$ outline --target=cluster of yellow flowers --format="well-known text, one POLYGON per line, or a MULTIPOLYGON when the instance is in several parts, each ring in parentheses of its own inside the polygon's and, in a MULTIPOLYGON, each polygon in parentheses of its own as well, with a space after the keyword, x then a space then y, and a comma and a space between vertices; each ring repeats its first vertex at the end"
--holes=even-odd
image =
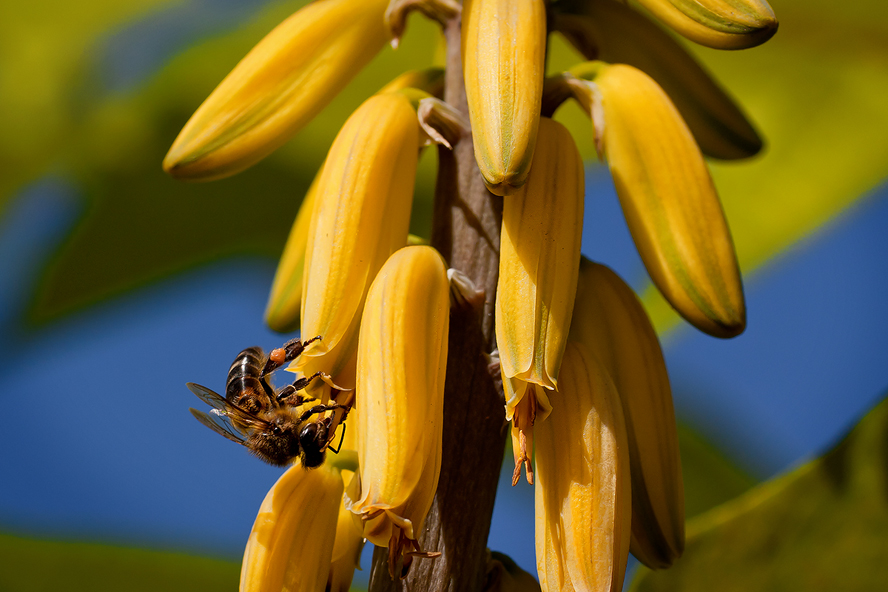
POLYGON ((680 315, 702 331, 721 338, 740 334, 746 325, 742 285, 729 230, 702 154, 729 160, 753 155, 762 147, 760 138, 735 104, 655 18, 692 41, 722 49, 748 48, 770 39, 778 24, 765 0, 641 0, 630 5, 614 0, 421 0, 315 0, 281 23, 236 66, 187 123, 165 158, 164 167, 173 177, 208 180, 238 173, 274 151, 311 119, 390 40, 396 46, 410 11, 418 11, 446 26, 457 25, 466 106, 442 102, 445 74, 441 68, 406 73, 365 101, 344 124, 300 209, 274 281, 266 318, 272 328, 322 337, 293 362, 292 372, 326 377, 311 387, 314 398, 351 405, 343 451, 313 471, 294 465, 277 482, 261 506, 244 558, 240 590, 347 590, 363 540, 389 548, 390 573, 405 572, 414 556, 435 556, 416 542, 437 489, 441 464, 444 391, 451 306, 472 306, 480 297, 432 246, 409 245, 408 230, 419 151, 429 144, 450 146, 468 137, 491 200, 501 202, 502 220, 494 330, 504 393, 505 419, 511 421, 516 483, 523 467, 535 488, 538 573, 543 590, 620 590, 629 551, 652 568, 668 567, 682 552, 684 541, 683 491, 670 386, 658 339, 636 295, 612 270, 580 257, 585 188, 583 164, 569 130, 549 117, 570 97, 588 112, 599 156, 609 165, 633 239, 655 284, 680 315), (545 76, 547 35, 554 30, 589 60, 566 72, 545 76))

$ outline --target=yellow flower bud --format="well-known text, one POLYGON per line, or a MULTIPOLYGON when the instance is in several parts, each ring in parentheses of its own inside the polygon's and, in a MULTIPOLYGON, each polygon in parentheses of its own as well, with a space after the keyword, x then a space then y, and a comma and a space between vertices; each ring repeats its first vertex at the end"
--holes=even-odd
POLYGON ((432 502, 439 478, 442 440, 443 398, 449 327, 449 285, 443 258, 432 247, 412 246, 397 251, 379 272, 369 292, 360 328, 356 398, 360 476, 352 482, 347 493, 351 511, 362 516, 365 537, 376 545, 390 547, 390 556, 397 558, 401 551, 416 547, 415 542, 432 502))
MULTIPOLYGON (((361 312, 366 294, 377 272, 392 253, 406 244, 418 154, 420 131, 416 113, 409 99, 401 92, 371 96, 347 121, 331 147, 318 183, 317 196, 306 251, 302 294, 301 327, 302 335, 318 335, 323 338, 295 361, 295 369, 307 375, 320 371, 337 378, 354 358, 361 312)), ((336 383, 346 388, 354 388, 354 383, 343 380, 336 383)))
POLYGON ((763 142, 752 124, 735 102, 687 49, 675 37, 628 5, 610 0, 590 0, 571 5, 579 14, 558 14, 554 25, 586 58, 631 65, 645 72, 660 85, 678 109, 704 154, 715 158, 730 159, 748 158, 761 150, 763 142))
POLYGON ((765 0, 637 0, 640 4, 665 24, 688 39, 705 46, 717 49, 743 49, 757 46, 768 40, 776 33, 778 23, 772 9, 765 0))
POLYGON ((630 550, 634 556, 650 568, 666 568, 681 556, 684 546, 684 495, 677 432, 669 379, 658 338, 640 302, 630 287, 607 267, 583 259, 570 337, 600 360, 614 381, 625 415, 628 438, 632 486, 632 533, 630 550))
POLYGON ((624 420, 618 397, 608 373, 597 359, 571 341, 566 350, 558 393, 553 395, 554 405, 548 419, 536 427, 535 535, 538 574, 543 592, 580 591, 606 591, 617 592, 621 590, 629 551, 631 498, 628 454, 624 420))
POLYGON ((603 113, 603 130, 597 130, 629 228, 642 259, 654 283, 674 308, 698 329, 716 337, 733 337, 744 331, 746 319, 742 284, 730 232, 713 183, 699 149, 686 125, 668 97, 650 77, 629 65, 600 65, 593 83, 600 95, 600 106, 603 113))
POLYGON ((322 590, 327 580, 336 531, 337 515, 343 492, 341 473, 328 462, 315 469, 305 470, 298 461, 282 475, 269 492, 262 504, 251 532, 244 556, 241 574, 240 592, 277 592, 282 590, 296 592, 322 590))
POLYGON ((462 55, 466 90, 476 159, 489 190, 498 195, 510 194, 525 183, 534 153, 539 122, 545 66, 546 34, 545 0, 465 0, 462 15, 462 55))
POLYGON ((389 0, 318 0, 307 5, 284 21, 257 44, 213 92, 194 114, 179 134, 164 161, 164 170, 178 178, 208 180, 235 174, 254 164, 281 146, 309 121, 375 56, 390 37, 383 19, 389 0))

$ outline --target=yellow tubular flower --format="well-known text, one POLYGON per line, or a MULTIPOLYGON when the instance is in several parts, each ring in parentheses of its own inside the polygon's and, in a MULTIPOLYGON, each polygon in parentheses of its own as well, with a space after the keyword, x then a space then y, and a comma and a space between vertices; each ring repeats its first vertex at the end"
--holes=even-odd
POLYGON ((687 124, 704 154, 719 159, 737 159, 752 156, 761 150, 763 141, 739 107, 687 50, 669 34, 649 19, 627 6, 612 0, 585 0, 574 7, 580 14, 559 14, 554 25, 586 58, 631 65, 645 72, 659 84, 671 99, 687 124))
MULTIPOLYGON (((583 214, 584 180, 582 160, 570 133, 559 123, 544 117, 540 123, 535 164, 526 184, 519 192, 504 199, 499 275, 496 299, 496 334, 503 376, 555 389, 572 315, 578 275, 583 214)), ((511 412, 521 399, 520 395, 507 403, 507 416, 511 419, 511 412)))
POLYGON ((597 132, 630 230, 641 257, 653 281, 673 307, 687 320, 699 329, 713 336, 727 338, 740 334, 746 328, 745 305, 741 280, 732 240, 715 188, 699 149, 686 125, 668 97, 654 81, 641 71, 626 65, 601 66, 593 84, 600 93, 604 124, 597 132))
POLYGON ((280 261, 277 268, 265 314, 266 323, 271 329, 281 332, 289 332, 298 328, 302 291, 306 247, 321 169, 314 178, 303 200, 289 235, 280 261))
POLYGON ((546 31, 545 0, 465 0, 462 15, 462 53, 465 83, 476 159, 489 190, 498 195, 510 194, 525 183, 533 157, 539 120, 545 67, 546 31))
POLYGON ((277 592, 282 591, 299 592, 323 590, 327 580, 337 523, 337 512, 343 492, 343 485, 339 470, 327 462, 316 469, 306 470, 298 462, 281 476, 269 492, 262 504, 251 532, 244 556, 240 584, 240 592, 277 592))
POLYGON ((743 49, 757 46, 768 40, 776 33, 778 23, 772 9, 765 0, 637 0, 640 4, 660 20, 678 33, 699 44, 716 49, 743 49))
MULTIPOLYGON (((353 515, 344 505, 346 499, 343 495, 343 504, 340 504, 336 528, 335 542, 333 548, 331 566, 326 588, 326 592, 348 592, 352 581, 355 569, 359 567, 361 550, 363 546, 363 535, 355 523, 353 515)), ((354 475, 352 471, 342 470, 342 478, 344 483, 349 484, 354 475)))
MULTIPOLYGON (((336 533, 329 575, 327 583, 326 592, 348 592, 352 581, 355 569, 360 569, 360 557, 363 546, 363 535, 359 524, 354 520, 355 515, 345 507, 348 500, 347 495, 343 493, 336 526, 336 533)), ((357 413, 353 408, 349 413, 347 425, 342 423, 340 430, 345 429, 342 435, 340 450, 344 458, 353 454, 357 466, 357 413)), ((346 490, 355 476, 355 471, 343 469, 341 474, 346 490)))
POLYGON ((537 569, 543 592, 621 591, 628 556, 630 533, 630 490, 629 461, 624 421, 619 399, 608 374, 599 361, 572 341, 566 349, 557 401, 548 419, 536 426, 536 481, 535 488, 537 569))
MULTIPOLYGON (((266 311, 266 322, 271 329, 281 332, 290 332, 298 328, 302 291, 305 255, 318 182, 321 174, 319 170, 303 200, 289 236, 276 272, 266 311)), ((380 90, 378 94, 397 92, 409 88, 415 88, 434 96, 440 96, 443 92, 444 69, 432 67, 422 70, 413 70, 401 74, 380 90)))
POLYGON ((633 291, 620 277, 607 267, 584 259, 582 264, 570 337, 600 360, 614 381, 626 419, 632 484, 632 533, 630 550, 642 563, 654 569, 668 567, 681 555, 684 547, 684 497, 678 441, 670 384, 659 341, 643 307, 633 291))
POLYGON ((281 146, 312 118, 370 61, 390 38, 383 18, 389 0, 316 0, 295 13, 272 31, 236 66, 193 115, 176 139, 164 161, 164 169, 176 178, 207 180, 228 176, 248 168, 281 146))
POLYGON ((402 551, 416 548, 415 541, 431 505, 438 482, 441 458, 443 398, 449 326, 449 285, 443 258, 432 247, 412 246, 397 251, 380 271, 369 292, 360 329, 356 400, 360 478, 353 481, 347 493, 351 511, 362 516, 365 537, 378 546, 390 547, 390 555, 394 561, 402 551))
MULTIPOLYGON (((320 371, 336 377, 354 357, 361 311, 367 291, 377 272, 393 252, 406 244, 418 154, 420 127, 411 101, 401 92, 372 96, 349 118, 331 147, 318 185, 316 202, 306 250, 301 317, 302 335, 321 336, 323 340, 296 360, 295 369, 308 375, 320 371)), ((354 384, 339 384, 352 389, 354 384)))

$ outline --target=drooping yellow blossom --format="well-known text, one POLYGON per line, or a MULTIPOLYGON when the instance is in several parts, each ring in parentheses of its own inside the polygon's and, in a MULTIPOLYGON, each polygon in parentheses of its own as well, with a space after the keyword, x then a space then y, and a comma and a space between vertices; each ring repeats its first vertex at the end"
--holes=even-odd
MULTIPOLYGON (((307 244, 302 294, 301 323, 302 335, 322 336, 318 345, 295 360, 295 369, 307 375, 320 371, 336 377, 346 370, 357 345, 357 331, 365 296, 377 272, 392 253, 406 244, 420 137, 416 112, 409 99, 403 93, 388 93, 371 97, 349 118, 331 147, 318 185, 316 202, 307 244)), ((354 383, 346 379, 336 383, 346 388, 354 388, 354 383)))
MULTIPOLYGON (((276 272, 266 311, 266 322, 271 329, 282 332, 288 332, 298 329, 306 249, 317 188, 321 173, 319 170, 303 200, 287 241, 276 272)), ((443 69, 433 67, 428 69, 407 71, 397 77, 380 90, 378 94, 393 93, 409 88, 417 89, 434 96, 441 96, 443 89, 443 69)))
POLYGON ((597 143, 607 160, 629 229, 647 270, 658 289, 682 316, 700 330, 717 337, 733 337, 744 331, 746 319, 743 290, 733 242, 713 183, 697 144, 669 98, 649 76, 630 66, 592 62, 571 70, 577 75, 590 80, 591 108, 597 143))
POLYGON ((498 195, 511 194, 526 181, 535 149, 545 69, 546 29, 545 0, 464 0, 462 16, 462 54, 466 93, 472 127, 476 160, 489 190, 498 195))
POLYGON ((309 121, 370 61, 390 37, 383 18, 389 0, 316 0, 293 14, 260 41, 220 84, 193 115, 174 142, 164 161, 164 170, 178 178, 208 180, 228 176, 248 168, 281 146, 309 121))
POLYGON ((621 590, 629 552, 631 491, 626 433, 620 402, 611 379, 601 363, 578 344, 570 342, 565 353, 561 379, 552 411, 547 420, 536 427, 536 471, 535 496, 537 568, 542 592, 617 592, 621 590))
POLYGON ((517 483, 521 465, 525 465, 528 481, 533 482, 530 460, 533 446, 532 428, 535 422, 544 420, 550 408, 546 389, 555 389, 571 321, 579 264, 584 202, 584 178, 582 160, 570 134, 562 125, 548 118, 541 118, 535 164, 526 184, 515 194, 504 198, 495 327, 505 394, 506 419, 512 421, 512 439, 515 462, 513 485, 517 483))
MULTIPOLYGON (((390 547, 390 560, 394 561, 404 552, 418 549, 415 542, 432 502, 438 481, 441 457, 444 383, 449 329, 449 288, 444 261, 432 247, 412 246, 397 251, 379 272, 369 292, 362 319, 359 342, 356 405, 359 421, 358 432, 359 478, 354 479, 348 490, 351 511, 362 516, 365 537, 376 545, 390 547)), ((409 565, 409 555, 405 560, 405 567, 409 565)))
POLYGON ((240 592, 303 592, 323 590, 327 581, 336 530, 338 508, 341 504, 343 485, 339 470, 328 462, 315 469, 307 470, 298 462, 286 471, 270 490, 262 504, 250 535, 243 559, 240 584, 240 592))
POLYGON ((675 38, 653 22, 627 5, 611 0, 576 0, 567 5, 563 2, 558 5, 569 12, 556 14, 554 25, 587 59, 631 65, 643 71, 660 85, 678 109, 704 154, 718 159, 737 159, 750 157, 762 150, 762 140, 741 109, 689 52, 675 38))
POLYGON ((583 258, 570 337, 600 360, 613 380, 623 408, 627 428, 632 486, 632 534, 630 550, 643 564, 655 569, 668 567, 681 555, 684 547, 684 495, 677 433, 670 384, 661 348, 654 329, 635 293, 618 275, 604 266, 583 258))
MULTIPOLYGON (((499 276, 496 304, 496 333, 503 375, 538 384, 550 389, 556 388, 559 369, 569 330, 577 284, 584 205, 584 177, 582 161, 571 135, 560 123, 544 117, 541 121, 537 147, 539 156, 526 185, 517 193, 504 199, 499 276)), ((511 410, 518 401, 507 403, 507 416, 511 417, 511 410)))
POLYGON ((716 49, 743 49, 757 46, 771 38, 777 30, 778 22, 769 4, 764 0, 637 0, 641 5, 678 33, 699 44, 716 49))

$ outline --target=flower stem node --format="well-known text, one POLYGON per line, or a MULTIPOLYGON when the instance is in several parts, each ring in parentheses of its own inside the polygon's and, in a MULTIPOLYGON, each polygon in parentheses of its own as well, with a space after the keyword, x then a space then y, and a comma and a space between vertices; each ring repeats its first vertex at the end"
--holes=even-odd
POLYGON ((716 190, 700 151, 689 130, 667 95, 650 77, 634 67, 593 62, 571 71, 594 87, 593 99, 600 102, 604 126, 595 125, 596 141, 602 146, 628 226, 643 262, 654 283, 670 304, 691 324, 710 335, 725 338, 736 336, 745 329, 746 317, 742 283, 732 239, 716 190))
POLYGON ((543 592, 591 590, 617 592, 621 590, 629 552, 631 507, 631 491, 626 430, 620 402, 609 375, 599 360, 572 341, 566 349, 557 399, 549 418, 536 427, 536 469, 535 498, 537 570, 543 592))
POLYGON ((488 189, 498 195, 512 194, 524 184, 530 171, 538 130, 545 65, 546 29, 545 0, 464 0, 462 21, 462 56, 467 100, 474 137, 475 157, 488 189))
POLYGON ((379 546, 390 547, 390 561, 395 562, 400 555, 405 555, 405 568, 409 566, 409 557, 421 552, 415 542, 432 502, 439 478, 441 459, 444 381, 447 359, 450 298, 446 267, 443 258, 432 247, 410 246, 397 251, 380 270, 369 291, 361 322, 357 361, 357 399, 359 472, 347 490, 347 507, 361 518, 364 537, 379 546))
POLYGON ((164 169, 174 177, 193 180, 209 180, 230 176, 251 166, 281 146, 318 113, 384 46, 389 37, 383 18, 389 0, 319 0, 308 4, 280 24, 252 49, 210 95, 189 120, 174 142, 164 160, 164 169))
POLYGON ((394 48, 398 47, 401 38, 406 28, 406 19, 410 12, 419 11, 430 19, 439 22, 443 27, 450 20, 459 15, 461 10, 460 4, 454 0, 391 0, 385 14, 385 22, 389 29, 392 37, 391 43, 394 48))
POLYGON ((447 269, 447 277, 450 285, 451 305, 456 306, 479 309, 483 306, 486 295, 485 291, 479 290, 471 279, 462 272, 454 268, 447 269))

